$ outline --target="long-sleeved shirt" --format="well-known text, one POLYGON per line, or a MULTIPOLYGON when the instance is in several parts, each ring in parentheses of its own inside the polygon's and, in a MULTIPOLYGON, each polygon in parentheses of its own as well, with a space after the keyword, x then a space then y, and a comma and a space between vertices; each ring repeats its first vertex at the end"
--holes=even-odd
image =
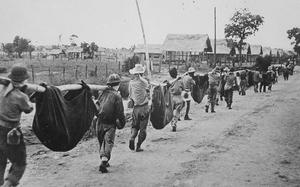
POLYGON ((0 126, 2 126, 8 128, 14 128, 18 126, 20 121, 21 115, 22 112, 26 113, 30 113, 33 109, 33 107, 29 100, 28 96, 24 93, 22 92, 18 89, 13 87, 13 86, 10 82, 8 85, 4 85, 0 84, 0 126))
POLYGON ((110 87, 105 89, 99 97, 96 103, 98 112, 97 116, 100 121, 108 125, 112 125, 113 127, 117 127, 120 129, 124 127, 126 122, 125 119, 123 102, 122 101, 121 95, 116 91, 112 88, 110 87), (119 120, 119 124, 116 123, 117 118, 119 120))
POLYGON ((131 80, 129 83, 129 97, 133 100, 134 104, 134 106, 140 106, 145 104, 148 103, 149 99, 148 98, 148 90, 149 86, 147 80, 143 79, 145 78, 139 77, 141 78, 131 80))

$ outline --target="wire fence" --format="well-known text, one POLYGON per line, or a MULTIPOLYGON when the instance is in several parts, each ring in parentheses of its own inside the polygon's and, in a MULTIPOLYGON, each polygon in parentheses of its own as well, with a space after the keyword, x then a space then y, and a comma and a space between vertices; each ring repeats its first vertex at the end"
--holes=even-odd
POLYGON ((111 73, 126 74, 123 63, 119 61, 111 61, 103 62, 87 60, 68 61, 60 60, 53 60, 21 59, 15 59, 12 61, 8 61, 6 62, 0 61, 0 66, 5 68, 5 69, 9 70, 13 64, 18 63, 22 63, 26 65, 31 75, 28 81, 32 83, 39 83, 44 82, 53 85, 58 85, 76 83, 83 79, 86 83, 97 84, 103 84, 111 73))

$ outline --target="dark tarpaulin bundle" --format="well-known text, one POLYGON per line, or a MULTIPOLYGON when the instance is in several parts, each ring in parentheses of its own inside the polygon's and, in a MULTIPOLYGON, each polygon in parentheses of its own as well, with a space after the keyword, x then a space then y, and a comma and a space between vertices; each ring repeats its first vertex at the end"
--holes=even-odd
POLYGON ((35 93, 34 97, 36 102, 36 112, 34 117, 33 126, 33 130, 36 135, 43 145, 50 149, 54 151, 68 151, 74 148, 81 139, 86 132, 90 127, 93 118, 95 114, 96 110, 95 106, 91 98, 91 93, 89 87, 83 83, 83 88, 79 90, 70 91, 65 95, 63 96, 62 92, 57 88, 53 86, 47 86, 45 92, 41 93, 35 93))
POLYGON ((252 71, 248 71, 248 85, 249 87, 254 85, 253 76, 254 76, 254 72, 252 71))
POLYGON ((208 75, 206 74, 202 76, 201 75, 197 75, 193 78, 196 84, 193 86, 192 93, 192 97, 195 102, 200 103, 201 103, 208 87, 208 75))
POLYGON ((173 105, 172 101, 171 94, 168 87, 166 86, 155 86, 153 90, 152 101, 151 111, 150 118, 152 125, 155 129, 162 129, 169 123, 170 123, 173 117, 173 105))
POLYGON ((129 90, 128 86, 129 88, 129 83, 130 79, 126 79, 128 80, 124 80, 120 82, 119 90, 121 95, 121 97, 125 99, 129 97, 129 90))

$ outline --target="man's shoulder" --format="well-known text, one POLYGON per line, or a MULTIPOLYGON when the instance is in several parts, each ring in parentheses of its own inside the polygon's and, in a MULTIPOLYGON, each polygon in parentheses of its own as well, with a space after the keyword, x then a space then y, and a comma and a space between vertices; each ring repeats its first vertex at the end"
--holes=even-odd
POLYGON ((18 89, 13 89, 10 94, 9 94, 11 98, 14 98, 18 100, 25 100, 29 97, 27 95, 20 90, 18 89))

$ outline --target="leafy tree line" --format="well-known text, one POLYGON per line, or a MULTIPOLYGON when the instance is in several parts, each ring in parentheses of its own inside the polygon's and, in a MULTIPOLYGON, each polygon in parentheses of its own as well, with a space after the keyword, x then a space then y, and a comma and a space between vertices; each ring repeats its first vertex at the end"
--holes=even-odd
MULTIPOLYGON (((233 45, 238 49, 240 58, 239 60, 240 64, 238 65, 241 65, 242 61, 242 51, 244 48, 246 44, 245 40, 250 36, 255 34, 259 29, 259 28, 264 22, 264 17, 259 15, 253 14, 247 9, 243 9, 235 12, 232 18, 230 18, 230 23, 225 25, 225 29, 224 30, 226 39, 231 39, 234 41, 233 45)), ((234 62, 233 61, 233 66, 235 66, 234 62)))
POLYGON ((299 57, 300 53, 300 28, 296 27, 293 28, 287 31, 288 37, 291 40, 293 40, 291 44, 295 46, 293 48, 294 50, 298 55, 299 57))
POLYGON ((81 48, 83 49, 83 53, 88 54, 88 58, 93 58, 96 51, 97 52, 99 48, 99 46, 94 43, 96 42, 91 42, 93 43, 89 44, 85 42, 84 42, 82 43, 81 44, 81 48))
POLYGON ((31 43, 31 41, 25 38, 23 38, 19 36, 15 36, 15 37, 12 43, 10 43, 2 44, 2 48, 4 52, 8 54, 10 56, 12 56, 14 52, 17 53, 18 57, 21 58, 22 58, 22 53, 25 52, 29 52, 30 58, 32 53, 35 49, 35 47, 29 43, 31 43))

